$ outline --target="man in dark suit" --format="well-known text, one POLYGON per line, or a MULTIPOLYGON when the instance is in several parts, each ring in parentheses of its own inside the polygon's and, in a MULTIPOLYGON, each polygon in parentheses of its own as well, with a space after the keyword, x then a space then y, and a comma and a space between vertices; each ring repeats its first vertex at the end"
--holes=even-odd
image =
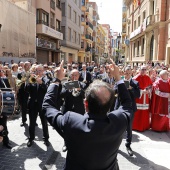
POLYGON ((84 82, 86 85, 87 88, 90 84, 91 83, 92 83, 91 73, 90 72, 86 70, 86 64, 83 64, 82 67, 82 71, 80 73, 79 81, 84 82))
MULTIPOLYGON (((86 86, 85 83, 81 82, 78 82, 80 87, 81 88, 75 89, 67 89, 65 85, 64 84, 62 90, 60 94, 61 98, 65 99, 64 100, 64 102, 62 108, 64 114, 68 111, 73 111, 78 113, 83 114, 85 113, 84 102, 84 98, 85 90, 86 86)), ((79 75, 80 75, 78 70, 77 69, 73 69, 70 74, 70 80, 73 81, 78 81, 79 77, 79 75)))
POLYGON ((32 146, 33 142, 33 141, 35 138, 35 132, 36 120, 39 112, 40 119, 42 124, 43 134, 43 138, 46 146, 49 146, 49 140, 48 142, 49 137, 48 126, 47 121, 44 115, 43 113, 42 115, 42 105, 43 101, 47 88, 46 84, 43 81, 43 66, 39 65, 37 65, 36 68, 36 76, 38 77, 31 79, 36 79, 36 82, 34 83, 28 83, 26 87, 26 91, 29 93, 29 97, 30 97, 28 106, 29 110, 29 117, 30 121, 29 128, 29 136, 30 134, 29 140, 27 144, 28 147, 32 146))
MULTIPOLYGON (((3 136, 3 144, 6 148, 10 149, 12 148, 9 143, 8 133, 7 124, 7 116, 2 114, 1 112, 0 117, 0 125, 4 126, 3 127, 3 131, 4 133, 0 136, 3 136)), ((3 68, 0 68, 0 89, 4 89, 6 92, 8 87, 9 89, 10 87, 10 85, 7 78, 5 77, 3 68)))
MULTIPOLYGON (((70 80, 73 81, 78 81, 79 84, 80 88, 76 89, 67 89, 65 85, 63 85, 62 92, 61 90, 60 97, 64 100, 62 108, 63 115, 64 114, 69 111, 72 111, 83 115, 85 113, 84 102, 86 84, 82 82, 79 82, 78 80, 80 75, 78 70, 77 69, 73 69, 70 73, 70 80)), ((62 149, 63 151, 64 153, 67 149, 67 148, 65 143, 62 149)))
MULTIPOLYGON (((135 80, 132 79, 132 71, 130 67, 126 67, 125 69, 125 73, 124 80, 127 87, 129 93, 132 100, 132 104, 133 114, 131 114, 130 120, 130 124, 129 122, 126 132, 127 132, 126 141, 126 145, 125 143, 127 151, 130 156, 133 156, 133 152, 130 146, 132 141, 132 124, 134 116, 134 114, 137 110, 136 102, 135 100, 140 97, 140 92, 139 83, 135 80)), ((120 98, 119 96, 119 92, 118 95, 117 99, 115 103, 115 110, 118 109, 121 104, 120 98)))
POLYGON ((97 80, 91 84, 88 88, 85 93, 85 98, 84 102, 85 108, 87 112, 83 115, 75 113, 76 112, 69 111, 63 115, 60 111, 56 109, 56 99, 60 96, 57 96, 58 90, 58 86, 60 82, 63 78, 65 74, 63 70, 63 61, 62 61, 57 73, 58 80, 54 83, 50 85, 45 96, 43 106, 43 112, 46 116, 51 125, 61 134, 65 140, 67 144, 68 151, 66 159, 66 163, 64 169, 69 170, 118 170, 119 168, 117 161, 117 153, 120 145, 122 141, 123 135, 127 127, 130 118, 130 114, 132 114, 131 99, 127 90, 123 82, 120 77, 118 67, 113 63, 110 67, 111 74, 113 74, 118 85, 118 90, 120 93, 121 105, 118 110, 108 113, 113 101, 114 96, 114 92, 112 88, 105 83, 101 81, 97 80))
POLYGON ((29 70, 30 68, 30 61, 29 63, 28 61, 24 63, 24 71, 23 71, 19 73, 18 74, 18 79, 22 81, 22 83, 20 87, 19 88, 17 96, 18 96, 19 105, 21 106, 22 117, 22 121, 20 125, 21 126, 25 126, 26 124, 27 118, 28 100, 29 95, 28 92, 25 91, 25 88, 28 83, 28 81, 30 74, 29 70))

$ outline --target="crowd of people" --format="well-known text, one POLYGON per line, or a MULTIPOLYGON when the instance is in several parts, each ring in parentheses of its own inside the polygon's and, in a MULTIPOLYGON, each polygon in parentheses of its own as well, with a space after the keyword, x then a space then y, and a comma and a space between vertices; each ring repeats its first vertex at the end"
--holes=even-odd
MULTIPOLYGON (((104 154, 106 151, 111 154, 111 151, 115 153, 112 158, 116 161, 116 151, 120 145, 122 137, 125 131, 127 132, 126 143, 127 153, 133 157, 133 152, 131 148, 132 136, 132 130, 134 130, 142 132, 149 129, 160 132, 170 130, 170 68, 162 63, 154 63, 150 62, 133 65, 127 64, 121 64, 115 65, 112 59, 109 63, 99 64, 93 61, 89 63, 66 63, 62 62, 57 64, 55 63, 44 64, 25 62, 20 62, 17 64, 12 61, 11 64, 5 63, 0 65, 0 84, 1 94, 0 99, 8 91, 15 94, 14 102, 15 106, 12 114, 6 112, 6 110, 1 109, 0 118, 0 140, 6 148, 12 149, 8 138, 7 119, 9 115, 17 114, 21 112, 22 121, 20 126, 23 127, 29 121, 29 137, 27 146, 31 147, 35 137, 35 131, 37 116, 39 115, 42 124, 43 136, 44 142, 46 146, 50 146, 49 137, 48 126, 47 119, 52 124, 59 134, 63 137, 64 141, 63 151, 67 151, 74 155, 82 164, 81 160, 87 155, 88 147, 95 151, 91 144, 95 142, 91 141, 99 138, 101 134, 103 139, 98 144, 101 148, 106 147, 100 152, 104 154), (116 128, 109 126, 107 130, 103 126, 108 126, 106 118, 107 115, 116 128), (80 144, 72 143, 77 135, 80 135, 80 144), (109 140, 114 142, 113 151, 110 146, 109 140), (87 153, 80 157, 80 151, 87 153), (109 143, 108 147, 101 145, 105 143, 109 143), (86 135, 79 132, 90 132, 86 135), (81 143, 85 148, 78 147, 81 143), (99 119, 104 119, 104 122, 100 122, 99 119), (104 137, 101 131, 106 132, 104 137), (110 135, 108 130, 113 131, 110 135), (71 132, 69 129, 75 129, 71 132), (114 140, 110 140, 111 136, 114 140), (103 89, 101 91, 96 89, 103 89), (75 149, 79 151, 75 152, 75 149)), ((110 167, 119 168, 115 161, 113 165, 108 155, 106 157, 102 157, 106 162, 99 166, 104 168, 110 163, 110 167)), ((83 165, 86 169, 94 167, 95 170, 99 165, 97 165, 89 160, 92 165, 83 165)), ((74 167, 74 160, 69 157, 66 165, 74 167)), ((93 156, 97 153, 91 153, 93 156)))

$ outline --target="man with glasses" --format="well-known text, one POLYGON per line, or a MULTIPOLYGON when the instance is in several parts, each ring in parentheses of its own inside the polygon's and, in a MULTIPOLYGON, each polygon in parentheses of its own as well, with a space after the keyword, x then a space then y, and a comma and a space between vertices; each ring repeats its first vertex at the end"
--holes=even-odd
POLYGON ((32 83, 28 83, 26 87, 26 90, 29 94, 30 99, 29 100, 29 117, 30 121, 29 128, 29 136, 30 134, 29 140, 27 144, 28 147, 32 146, 33 142, 33 141, 35 138, 35 132, 36 120, 39 112, 39 114, 42 126, 43 132, 43 137, 45 145, 48 146, 50 144, 48 140, 49 138, 48 126, 47 121, 44 115, 43 113, 42 115, 42 105, 45 94, 46 94, 47 86, 44 82, 43 79, 43 66, 39 65, 37 65, 36 68, 36 73, 35 77, 33 77, 29 78, 35 81, 34 83, 32 80, 32 83))
POLYGON ((138 98, 136 99, 137 111, 134 116, 133 124, 132 129, 134 130, 141 131, 141 132, 149 129, 150 128, 149 115, 149 104, 150 102, 152 82, 149 76, 145 73, 147 73, 146 65, 145 67, 144 65, 140 67, 139 75, 138 73, 133 79, 139 82, 140 92, 140 98, 138 98))

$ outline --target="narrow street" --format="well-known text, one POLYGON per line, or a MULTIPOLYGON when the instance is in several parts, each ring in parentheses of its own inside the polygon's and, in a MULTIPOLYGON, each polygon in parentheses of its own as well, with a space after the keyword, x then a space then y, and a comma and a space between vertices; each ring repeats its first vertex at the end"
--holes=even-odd
MULTIPOLYGON (((0 143, 0 170, 17 170, 21 169, 26 170, 38 170, 42 169, 44 170, 48 169, 53 170, 62 170, 63 165, 65 160, 66 153, 62 153, 63 140, 53 128, 49 125, 50 141, 51 145, 47 148, 44 144, 42 138, 42 133, 41 126, 39 118, 37 119, 38 127, 36 127, 36 139, 32 147, 28 148, 26 144, 28 135, 28 124, 25 128, 20 126, 21 118, 16 118, 8 121, 9 134, 10 142, 13 146, 12 150, 5 149, 0 143)), ((127 154, 126 149, 124 144, 125 140, 124 138, 118 153, 118 159, 120 170, 170 170, 170 165, 168 160, 170 151, 170 133, 160 133, 149 131, 143 133, 133 132, 133 139, 132 148, 134 151, 134 156, 130 158, 127 154)))

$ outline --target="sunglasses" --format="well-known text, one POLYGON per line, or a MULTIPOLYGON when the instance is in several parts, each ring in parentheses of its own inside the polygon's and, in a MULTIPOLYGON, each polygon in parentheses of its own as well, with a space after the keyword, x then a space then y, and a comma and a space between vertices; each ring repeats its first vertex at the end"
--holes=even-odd
POLYGON ((146 71, 146 69, 141 69, 142 71, 146 71))

